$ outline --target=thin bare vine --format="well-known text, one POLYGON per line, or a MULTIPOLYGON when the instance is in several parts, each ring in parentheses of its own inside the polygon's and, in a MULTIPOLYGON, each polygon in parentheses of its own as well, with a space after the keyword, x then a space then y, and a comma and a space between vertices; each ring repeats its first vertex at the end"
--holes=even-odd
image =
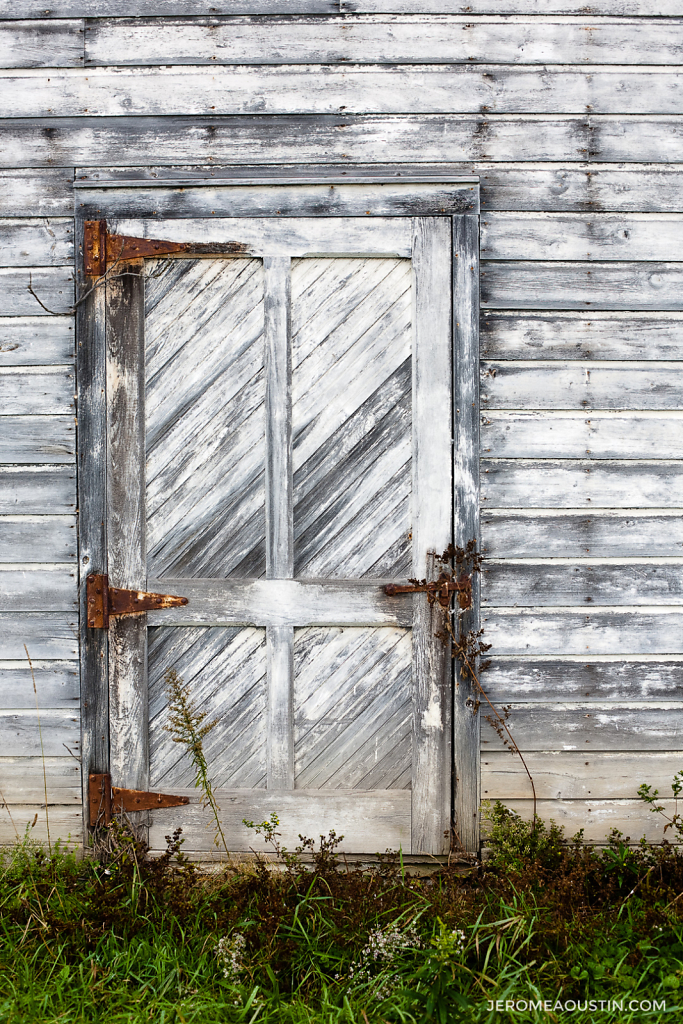
POLYGON ((50 315, 55 316, 73 315, 79 306, 99 287, 104 284, 110 279, 119 279, 130 275, 130 271, 124 271, 123 273, 115 274, 113 272, 121 261, 123 252, 123 242, 119 254, 111 265, 107 267, 104 274, 100 275, 94 279, 92 286, 66 310, 59 312, 51 310, 40 298, 32 286, 32 274, 29 270, 29 283, 26 288, 40 306, 50 315))

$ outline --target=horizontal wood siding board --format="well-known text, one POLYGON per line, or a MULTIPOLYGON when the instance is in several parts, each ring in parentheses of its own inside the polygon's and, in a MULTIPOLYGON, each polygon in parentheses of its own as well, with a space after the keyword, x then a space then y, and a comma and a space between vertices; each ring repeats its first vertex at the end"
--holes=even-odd
POLYGON ((49 316, 48 310, 54 313, 63 314, 71 311, 74 298, 73 289, 73 272, 68 266, 62 267, 0 268, 0 315, 27 316, 38 315, 49 316), (38 301, 28 290, 30 284, 47 310, 43 309, 38 301))
MULTIPOLYGON (((482 571, 482 603, 491 607, 504 607, 512 605, 523 607, 583 605, 588 603, 598 605, 683 605, 683 565, 680 561, 669 565, 659 563, 621 564, 511 564, 503 562, 495 564, 486 564, 482 571)), ((544 556, 546 551, 539 549, 544 556)))
POLYGON ((74 400, 75 374, 72 366, 58 367, 34 367, 27 369, 20 367, 9 367, 0 369, 0 420, 3 416, 32 414, 39 415, 51 414, 56 415, 74 414, 74 400))
POLYGON ((77 593, 76 566, 61 565, 30 570, 0 566, 0 611, 31 612, 48 609, 52 612, 69 611, 77 609, 77 593))
POLYGON ((359 15, 353 18, 294 16, 256 19, 240 17, 153 20, 148 18, 88 20, 85 32, 85 65, 116 65, 281 63, 284 55, 289 63, 381 62, 395 64, 485 61, 489 63, 560 64, 682 64, 683 50, 675 32, 676 24, 661 20, 577 18, 572 19, 481 17, 473 20, 467 15, 422 15, 409 17, 398 15, 359 15))
POLYGON ((0 466, 0 514, 43 514, 48 508, 53 514, 73 513, 76 507, 76 483, 74 467, 68 466, 51 466, 47 467, 25 466, 0 466))
MULTIPOLYGON (((536 410, 621 410, 620 415, 630 415, 645 410, 681 411, 680 362, 648 361, 623 363, 585 360, 568 362, 555 361, 518 363, 481 361, 481 402, 492 421, 496 419, 488 410, 524 410, 518 415, 536 418, 536 410)), ((507 419, 507 414, 501 416, 501 421, 507 419)))
POLYGON ((269 163, 373 162, 380 152, 384 162, 556 161, 647 162, 675 163, 683 161, 683 129, 677 116, 603 115, 367 115, 318 115, 193 117, 57 118, 8 119, 0 123, 0 164, 5 167, 92 165, 95 158, 101 167, 118 166, 175 165, 192 161, 199 164, 269 163))
POLYGON ((63 562, 74 561, 76 557, 76 517, 64 515, 42 515, 38 516, 0 516, 0 562, 63 562))
POLYGON ((73 168, 56 168, 30 169, 15 168, 0 171, 0 217, 70 216, 73 212, 73 197, 72 192, 73 168))
POLYGON ((0 463, 30 464, 43 463, 73 463, 75 459, 75 427, 74 416, 9 416, 0 416, 0 463))
MULTIPOLYGON (((279 791, 229 790, 220 788, 214 791, 217 803, 221 810, 220 817, 231 851, 267 851, 262 839, 244 826, 243 819, 263 820, 275 811, 279 818, 283 845, 295 846, 299 835, 318 835, 332 828, 345 837, 340 850, 348 852, 362 851, 383 852, 387 849, 410 848, 410 790, 341 790, 322 792, 318 790, 279 791)), ((213 843, 211 834, 206 827, 206 813, 198 801, 196 789, 175 788, 174 793, 189 796, 191 803, 182 812, 183 833, 188 850, 211 850, 213 843)), ((177 809, 153 811, 149 845, 153 848, 164 848, 163 836, 180 820, 177 809)))
MULTIPOLYGON (((580 799, 633 799, 640 784, 647 781, 665 795, 669 793, 672 778, 679 769, 683 751, 632 752, 602 752, 585 755, 581 752, 533 752, 524 754, 539 798, 563 800, 580 799)), ((486 751, 482 758, 482 798, 488 800, 528 799, 530 790, 528 778, 520 761, 505 751, 486 751)))
POLYGON ((0 74, 0 117, 112 116, 227 115, 260 113, 264 114, 413 113, 497 113, 584 114, 588 109, 594 114, 679 114, 681 105, 681 76, 669 68, 523 67, 489 64, 470 66, 344 64, 343 69, 313 61, 307 65, 215 67, 209 74, 203 66, 123 69, 87 68, 78 74, 55 71, 0 74))
POLYGON ((33 709, 25 710, 17 709, 0 711, 0 748, 3 752, 3 756, 41 756, 41 733, 44 756, 57 756, 65 754, 65 742, 77 756, 80 738, 79 718, 77 709, 42 709, 39 717, 34 705, 33 709), (37 722, 40 716, 40 730, 37 722))
MULTIPOLYGON (((577 4, 571 0, 471 0, 467 3, 454 3, 450 0, 340 0, 342 13, 383 13, 446 14, 459 13, 475 16, 486 14, 525 14, 546 16, 554 14, 577 15, 577 4)), ((654 16, 659 17, 680 15, 680 4, 675 0, 600 0, 580 7, 580 14, 584 16, 654 16)), ((22 3, 36 3, 36 0, 21 0, 22 3)))
MULTIPOLYGON (((570 0, 478 0, 467 3, 454 3, 450 0, 294 0, 213 0, 211 11, 214 15, 243 15, 247 16, 321 14, 466 14, 471 17, 483 14, 576 15, 577 5, 570 0)), ((98 0, 97 17, 158 17, 201 16, 206 14, 207 6, 204 0, 98 0)), ((649 17, 675 16, 680 14, 680 4, 675 0, 599 0, 581 8, 581 13, 588 16, 649 17)), ((44 0, 1 0, 0 9, 3 19, 38 19, 80 17, 83 12, 83 0, 55 0, 48 11, 44 8, 44 0)))
POLYGON ((0 219, 0 266, 8 267, 23 266, 70 266, 73 262, 74 251, 73 242, 73 220, 65 218, 22 219, 9 217, 0 219))
POLYGON ((519 512, 488 512, 482 519, 482 550, 486 556, 498 558, 566 557, 587 559, 609 557, 625 558, 683 556, 683 516, 680 509, 668 512, 638 512, 632 509, 607 512, 581 509, 575 512, 561 512, 549 514, 531 513, 526 510, 519 512))
MULTIPOLYGON (((64 756, 44 758, 20 756, 16 757, 0 756, 0 774, 3 796, 9 805, 34 803, 42 805, 45 801, 43 765, 47 776, 47 790, 48 804, 81 804, 80 767, 76 759, 63 751, 64 756)), ((6 811, 3 827, 7 824, 6 811)))
POLYGON ((44 316, 26 316, 24 317, 0 317, 0 367, 17 365, 17 366, 63 364, 73 362, 75 341, 74 321, 71 316, 54 317, 49 319, 44 316))
POLYGON ((589 409, 582 413, 552 411, 487 411, 482 415, 481 438, 482 451, 493 458, 584 458, 588 456, 592 459, 657 459, 662 451, 662 438, 666 437, 666 455, 672 458, 683 458, 683 419, 680 411, 667 413, 650 412, 630 413, 595 411, 589 409))
POLYGON ((0 659, 13 660, 26 658, 25 644, 32 659, 58 660, 62 661, 77 657, 78 651, 77 630, 78 624, 76 615, 68 612, 42 612, 36 613, 0 612, 0 659))
MULTIPOLYGON (((582 828, 584 842, 607 846, 610 831, 614 828, 618 829, 635 844, 643 835, 650 843, 660 843, 663 838, 663 819, 652 814, 647 806, 639 799, 584 800, 552 800, 540 799, 536 808, 538 817, 546 822, 551 819, 564 828, 568 840, 582 828)), ((532 820, 534 809, 533 802, 529 800, 506 799, 504 804, 528 820, 532 820)), ((673 801, 664 800, 663 804, 670 815, 674 810, 673 801)))
POLYGON ((683 314, 676 312, 653 314, 645 312, 614 313, 606 312, 583 312, 539 313, 486 311, 481 320, 481 355, 489 359, 526 359, 673 360, 683 360, 683 314))
MULTIPOLYGON (((648 707, 626 709, 615 707, 604 708, 586 704, 581 707, 562 705, 543 706, 529 704, 512 706, 507 723, 521 751, 531 750, 591 752, 601 750, 677 750, 683 749, 683 718, 680 705, 665 709, 648 707)), ((482 728, 482 751, 505 749, 495 730, 485 724, 482 728)))
MULTIPOLYGON (((4 709, 20 708, 34 710, 37 702, 39 708, 68 708, 78 713, 80 696, 78 666, 76 662, 32 662, 33 677, 26 658, 22 661, 0 662, 0 706, 4 709), (36 689, 34 693, 33 682, 34 677, 36 689)), ((2 760, 0 756, 0 778, 2 775, 2 760)))
POLYGON ((680 696, 683 679, 683 657, 659 658, 655 656, 640 659, 624 660, 617 654, 595 658, 588 652, 586 657, 552 658, 535 656, 526 658, 494 657, 490 659, 490 666, 482 675, 482 683, 492 702, 507 703, 513 694, 516 701, 558 702, 587 700, 604 702, 653 701, 677 700, 680 696))
MULTIPOLYGON (((11 846, 23 837, 26 826, 30 826, 30 836, 33 841, 43 845, 47 845, 47 829, 46 812, 43 798, 31 803, 12 805, 9 813, 6 808, 0 808, 0 846, 11 846)), ((50 839, 53 844, 56 838, 62 839, 68 849, 80 849, 81 825, 81 807, 56 803, 48 808, 50 839)))
POLYGON ((548 459, 544 460, 510 459, 491 460, 483 459, 482 463, 481 494, 484 510, 488 507, 543 508, 683 508, 683 462, 669 461, 604 461, 548 459))
POLYGON ((500 262, 486 262, 482 264, 481 287, 482 305, 491 308, 552 309, 586 309, 683 310, 683 263, 670 262, 646 263, 623 263, 551 262, 529 261, 512 263, 500 262))
POLYGON ((66 20, 44 20, 10 21, 0 22, 0 67, 16 68, 63 67, 77 67, 83 65, 84 55, 83 18, 66 20))
POLYGON ((540 608, 486 608, 482 609, 482 624, 495 655, 522 655, 541 652, 549 656, 570 655, 590 656, 619 652, 621 656, 644 654, 683 654, 683 610, 667 608, 596 608, 592 610, 569 607, 547 610, 540 608))

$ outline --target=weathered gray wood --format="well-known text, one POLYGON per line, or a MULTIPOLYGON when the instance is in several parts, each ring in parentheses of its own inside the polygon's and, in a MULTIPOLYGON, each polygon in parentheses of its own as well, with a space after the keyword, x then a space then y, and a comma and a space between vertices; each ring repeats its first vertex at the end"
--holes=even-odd
POLYGON ((0 416, 0 462, 19 463, 74 463, 75 425, 73 416, 9 416, 0 416))
POLYGON ((680 14, 680 7, 676 0, 600 0, 584 7, 571 0, 494 0, 474 0, 468 3, 453 3, 449 0, 340 0, 342 13, 367 13, 446 14, 461 13, 469 16, 487 14, 494 15, 511 14, 549 15, 554 14, 579 15, 583 18, 592 18, 597 15, 618 16, 676 16, 680 14))
POLYGON ((672 460, 619 462, 579 460, 545 460, 537 462, 531 459, 503 460, 482 460, 482 501, 488 507, 563 508, 631 508, 653 508, 683 508, 683 464, 672 460))
POLYGON ((588 514, 585 509, 574 512, 550 513, 524 511, 488 512, 482 523, 482 549, 487 556, 497 558, 554 557, 596 558, 609 557, 628 558, 646 556, 660 557, 683 554, 683 519, 679 509, 652 513, 630 509, 626 511, 594 511, 588 514))
POLYGON ((293 790, 295 782, 294 769, 293 702, 293 653, 294 631, 292 626, 275 626, 267 629, 268 699, 267 722, 267 789, 272 790, 293 790))
POLYGON ((0 215, 29 217, 42 216, 71 216, 73 212, 73 199, 72 190, 73 168, 61 168, 25 169, 0 170, 0 215))
POLYGON ((638 213, 620 214, 594 213, 513 213, 491 212, 482 217, 481 246, 482 258, 500 260, 680 260, 683 255, 683 215, 671 213, 638 213))
MULTIPOLYGON (((43 766, 43 759, 20 756, 15 758, 2 756, 0 760, 0 791, 6 801, 10 804, 44 803, 45 797, 43 766)), ((49 804, 81 804, 80 768, 77 761, 64 753, 65 756, 44 759, 47 778, 48 800, 49 804)), ((1 824, 3 829, 8 823, 6 810, 1 824)))
POLYGON ((76 168, 74 187, 80 190, 143 187, 143 183, 148 186, 177 187, 193 184, 212 185, 228 184, 235 185, 253 184, 272 186, 286 184, 309 185, 332 184, 336 185, 363 184, 370 189, 369 194, 376 196, 376 185, 396 184, 399 179, 408 188, 407 195, 411 195, 410 186, 417 183, 446 184, 456 189, 468 187, 476 189, 478 177, 459 165, 409 162, 399 167, 391 163, 374 162, 370 165, 345 161, 338 163, 321 163, 319 159, 315 163, 292 164, 285 167, 276 163, 251 163, 206 165, 176 163, 169 166, 146 165, 137 167, 115 166, 104 168, 88 166, 76 168))
POLYGON ((42 515, 40 516, 0 516, 0 562, 16 561, 21 562, 70 562, 76 559, 77 538, 76 533, 76 517, 71 515, 42 515))
MULTIPOLYGON (((479 520, 479 381, 478 377, 479 327, 479 219, 473 216, 453 217, 454 373, 454 543, 463 548, 474 539, 481 547, 479 520)), ((479 744, 480 724, 473 682, 456 661, 453 707, 454 783, 454 825, 458 840, 466 850, 475 851, 479 849, 479 821, 480 785, 479 744)), ((479 628, 479 578, 474 574, 471 610, 458 615, 454 628, 465 633, 479 628)))
MULTIPOLYGON (((683 717, 680 713, 681 703, 675 703, 667 708, 637 707, 624 709, 594 704, 577 705, 513 705, 509 713, 509 726, 521 750, 556 750, 590 752, 597 750, 680 750, 683 739, 683 717)), ((491 727, 487 726, 482 732, 482 747, 486 750, 503 750, 503 744, 491 727)), ((634 791, 642 780, 634 781, 634 791)))
POLYGON ((53 313, 71 313, 73 301, 73 271, 66 267, 38 268, 0 268, 0 314, 12 316, 50 315, 41 306, 34 296, 28 292, 29 283, 42 302, 53 313))
POLYGON ((101 167, 171 166, 192 162, 199 164, 252 164, 258 159, 268 163, 316 163, 373 162, 379 153, 385 162, 542 161, 585 162, 589 153, 595 161, 637 163, 652 161, 668 164, 683 161, 683 133, 676 117, 664 115, 635 115, 626 119, 621 115, 404 115, 327 115, 183 117, 156 119, 136 116, 125 118, 50 118, 10 119, 0 123, 1 166, 91 165, 95 158, 101 167))
MULTIPOLYGON (((301 790, 289 792, 217 789, 215 795, 221 811, 221 819, 230 851, 267 850, 261 838, 243 825, 243 818, 260 822, 276 812, 280 820, 281 842, 291 850, 300 845, 299 834, 316 838, 332 829, 345 837, 340 849, 346 852, 383 852, 387 849, 410 849, 411 796, 409 791, 401 790, 374 791, 344 790, 323 793, 317 790, 301 790)), ((181 820, 188 850, 210 850, 213 836, 207 826, 206 813, 199 804, 196 789, 178 790, 179 795, 187 795, 192 800, 188 808, 153 811, 149 845, 154 849, 165 849, 164 837, 181 820)))
MULTIPOLYGON (((256 101, 260 113, 267 114, 466 113, 581 113, 590 110, 594 114, 678 114, 681 101, 680 78, 671 67, 650 68, 512 67, 493 64, 442 67, 427 63, 412 67, 400 63, 381 66, 362 64, 344 65, 343 70, 320 65, 313 59, 309 65, 215 67, 209 75, 201 66, 121 69, 87 67, 80 75, 56 71, 0 74, 0 115, 4 117, 109 116, 229 115, 254 113, 256 101)), ((118 64, 118 53, 111 63, 118 64)))
POLYGON ((177 20, 171 19, 100 20, 87 23, 85 41, 86 65, 131 64, 205 64, 278 63, 285 57, 291 63, 355 61, 397 63, 486 61, 498 63, 651 64, 681 64, 681 46, 666 21, 591 19, 589 27, 583 19, 515 18, 485 17, 472 21, 467 15, 411 17, 368 15, 350 19, 297 16, 250 19, 246 18, 177 20))
POLYGON ((29 368, 12 366, 0 368, 0 409, 3 415, 42 414, 63 414, 74 413, 74 404, 75 373, 72 367, 33 367, 29 368))
POLYGON ((13 21, 0 25, 0 67, 21 68, 55 67, 77 67, 83 65, 83 19, 79 18, 71 20, 13 21))
POLYGON ((486 311, 481 320, 481 354, 488 359, 545 359, 670 360, 683 358, 683 314, 666 312, 653 315, 641 312, 613 313, 592 311, 587 313, 514 313, 486 311))
MULTIPOLYGON (((671 793, 671 781, 680 764, 680 752, 601 752, 584 756, 582 752, 530 752, 524 756, 535 782, 538 798, 560 800, 633 798, 640 783, 647 782, 666 795, 671 793)), ((511 757, 507 752, 487 751, 482 760, 482 798, 489 800, 528 799, 529 791, 528 778, 518 758, 511 757)))
POLYGON ((677 656, 666 657, 644 656, 623 660, 618 653, 597 658, 592 655, 584 659, 579 656, 551 659, 537 655, 525 658, 492 658, 490 666, 482 676, 483 685, 492 701, 504 704, 511 699, 551 702, 549 701, 591 700, 623 702, 632 701, 669 701, 679 699, 683 682, 683 659, 677 656))
POLYGON ((193 579, 164 577, 147 581, 151 590, 173 593, 188 597, 189 603, 185 607, 149 613, 150 624, 291 626, 318 625, 411 625, 412 613, 409 596, 388 597, 383 590, 383 581, 289 580, 237 580, 193 579))
MULTIPOLYGON (((291 261, 289 257, 265 257, 264 262, 264 310, 266 437, 265 483, 266 539, 266 574, 269 579, 287 579, 292 577, 293 566, 292 397, 291 335, 291 261)), ((278 646, 279 634, 273 634, 274 643, 278 646)), ((274 666, 279 659, 273 650, 274 666)), ((291 678, 286 686, 291 690, 291 678)), ((271 688, 271 701, 275 697, 271 688)))
POLYGON ((24 466, 20 467, 0 467, 0 514, 43 514, 47 508, 54 514, 72 513, 76 507, 76 476, 73 466, 24 466))
POLYGON ((482 601, 489 606, 561 606, 590 603, 598 605, 683 605, 683 559, 672 564, 660 559, 634 563, 596 563, 583 564, 553 561, 542 563, 538 560, 511 563, 508 559, 498 563, 487 562, 482 571, 482 601))
MULTIPOLYGON (((12 845, 22 838, 27 825, 32 826, 37 814, 36 826, 30 828, 30 836, 35 842, 47 845, 46 815, 43 799, 27 804, 19 804, 11 807, 11 820, 7 808, 0 808, 0 845, 12 845)), ((81 811, 80 807, 56 804, 48 807, 50 834, 52 844, 59 836, 70 849, 77 850, 80 845, 81 811)))
POLYGON ((567 607, 557 610, 488 608, 483 619, 487 639, 496 655, 542 654, 547 657, 558 655, 579 655, 588 658, 592 655, 621 653, 620 656, 644 654, 678 654, 683 652, 683 638, 681 634, 683 612, 666 607, 645 610, 620 607, 611 609, 599 608, 589 611, 580 607, 567 607))
POLYGON ((60 565, 30 569, 11 568, 3 566, 0 570, 0 610, 17 612, 49 609, 54 612, 77 609, 77 591, 75 566, 66 566, 60 565))
MULTIPOLYGON (((143 266, 129 263, 126 277, 110 278, 106 285, 107 401, 107 561, 110 585, 146 589, 145 523, 144 358, 144 287, 143 266)), ((147 789, 149 773, 147 687, 147 641, 145 616, 111 620, 109 631, 109 683, 110 763, 113 784, 136 789, 147 789)))
POLYGON ((72 317, 59 317, 51 318, 27 316, 28 317, 0 317, 0 366, 20 365, 63 364, 71 362, 74 357, 75 340, 74 321, 72 317))
MULTIPOLYGON (((35 679, 36 690, 34 694, 32 674, 25 656, 23 661, 7 661, 0 664, 0 706, 5 709, 15 708, 34 709, 37 700, 39 708, 68 708, 75 712, 79 711, 79 682, 78 663, 66 661, 66 662, 32 661, 33 675, 35 679)), ((0 758, 0 777, 2 774, 2 764, 0 758)))
POLYGON ((516 263, 492 262, 486 264, 481 276, 482 303, 490 308, 584 309, 588 307, 607 310, 628 308, 633 310, 664 309, 683 310, 683 263, 599 263, 539 262, 529 261, 516 263))
MULTIPOLYGON (((282 0, 215 0, 210 12, 215 15, 310 14, 334 14, 339 12, 340 0, 282 0)), ((98 0, 97 17, 176 16, 206 15, 207 6, 204 0, 98 0)), ((64 17, 82 17, 84 10, 82 0, 56 0, 48 11, 40 0, 0 0, 0 11, 4 19, 64 17)), ((618 13, 640 13, 628 10, 629 4, 634 5, 634 0, 612 0, 626 5, 625 11, 618 7, 618 13)), ((609 8, 610 0, 601 0, 609 8)), ((662 0, 665 6, 672 0, 662 0)))
POLYGON ((38 613, 0 613, 0 659, 19 660, 26 658, 25 644, 28 648, 31 659, 51 659, 64 660, 73 659, 78 656, 78 621, 76 615, 67 613, 42 611, 38 613))
POLYGON ((480 164, 475 168, 481 175, 481 198, 483 210, 576 211, 670 212, 680 209, 683 176, 677 166, 667 167, 665 163, 627 166, 613 166, 588 163, 580 168, 559 164, 531 164, 480 164))
POLYGON ((666 456, 673 458, 683 458, 683 417, 681 411, 665 413, 649 412, 629 413, 587 411, 583 413, 532 410, 520 412, 504 411, 488 411, 482 416, 481 437, 482 451, 491 457, 550 458, 581 458, 589 455, 591 459, 638 459, 657 458, 662 452, 662 436, 667 437, 666 456))
MULTIPOLYGON (((617 828, 635 844, 643 835, 650 843, 660 843, 663 838, 663 819, 651 813, 644 803, 637 799, 589 800, 543 800, 537 802, 537 815, 545 822, 552 820, 564 827, 567 840, 580 830, 584 829, 583 838, 585 842, 606 846, 611 829, 617 828)), ((531 820, 533 813, 532 800, 508 800, 504 803, 527 820, 531 820)), ((670 816, 674 811, 673 800, 661 802, 670 816)))
POLYGON ((294 257, 353 254, 381 255, 390 254, 406 257, 411 256, 411 235, 409 218, 374 218, 370 221, 357 218, 336 218, 331 221, 324 217, 314 217, 291 219, 256 218, 238 219, 225 217, 218 220, 185 218, 166 221, 163 225, 154 220, 143 220, 122 218, 114 222, 117 231, 123 234, 154 239, 164 236, 167 240, 200 242, 205 244, 235 242, 240 245, 240 255, 294 257))
POLYGON ((626 364, 606 364, 594 361, 586 362, 535 361, 523 364, 482 362, 481 367, 482 404, 488 409, 562 409, 681 410, 680 376, 681 364, 674 362, 633 362, 626 364))
MULTIPOLYGON (((444 551, 452 536, 451 418, 452 270, 452 226, 447 218, 415 218, 413 252, 414 293, 413 414, 413 492, 412 567, 415 578, 434 577, 434 553, 444 551)), ((434 636, 436 615, 423 594, 413 597, 413 747, 412 770, 412 853, 440 854, 449 850, 448 835, 451 823, 451 674, 450 651, 434 636)))
POLYGON ((59 218, 53 216, 39 220, 7 217, 0 218, 0 265, 4 267, 32 266, 67 266, 73 263, 73 219, 59 218))

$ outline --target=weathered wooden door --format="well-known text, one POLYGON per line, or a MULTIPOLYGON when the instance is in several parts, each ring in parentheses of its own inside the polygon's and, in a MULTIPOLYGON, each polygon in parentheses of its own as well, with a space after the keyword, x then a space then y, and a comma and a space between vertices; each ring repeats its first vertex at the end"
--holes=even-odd
MULTIPOLYGON (((212 843, 188 758, 169 733, 165 673, 172 667, 190 685, 195 703, 218 723, 203 741, 229 847, 240 852, 255 842, 241 822, 278 813, 286 843, 335 828, 350 852, 444 853, 451 822, 452 669, 424 595, 386 596, 384 584, 430 573, 430 552, 441 552, 453 537, 452 389, 453 385, 452 220, 450 216, 256 218, 216 222, 177 220, 153 225, 154 237, 202 244, 203 254, 133 260, 113 269, 106 284, 107 562, 110 584, 187 596, 188 606, 114 621, 109 628, 109 747, 113 785, 191 795, 190 806, 152 812, 151 847, 159 848, 171 827, 182 825, 189 850, 209 850, 212 843)), ((116 225, 119 235, 149 237, 150 223, 129 220, 116 225)))

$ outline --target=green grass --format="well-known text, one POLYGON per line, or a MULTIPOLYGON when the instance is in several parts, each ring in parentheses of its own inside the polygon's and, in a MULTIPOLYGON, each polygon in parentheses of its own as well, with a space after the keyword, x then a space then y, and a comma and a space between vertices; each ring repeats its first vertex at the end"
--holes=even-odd
POLYGON ((555 826, 533 828, 498 807, 490 815, 492 859, 463 875, 449 869, 429 878, 409 877, 398 858, 385 858, 373 873, 354 870, 335 858, 335 837, 317 846, 313 865, 289 858, 279 874, 263 866, 204 875, 182 857, 178 836, 170 841, 168 853, 157 861, 144 861, 144 849, 121 829, 110 837, 114 852, 106 865, 92 858, 78 860, 58 847, 50 857, 26 840, 5 854, 0 866, 0 1022, 117 1022, 319 1024, 425 1024, 432 1022, 542 1021, 623 1024, 630 1021, 683 1020, 683 896, 683 856, 675 846, 630 846, 616 833, 603 852, 564 840, 555 826), (623 1009, 496 1010, 496 1001, 623 1002, 623 1009), (629 1001, 666 1001, 666 1011, 629 1010, 629 1001))

